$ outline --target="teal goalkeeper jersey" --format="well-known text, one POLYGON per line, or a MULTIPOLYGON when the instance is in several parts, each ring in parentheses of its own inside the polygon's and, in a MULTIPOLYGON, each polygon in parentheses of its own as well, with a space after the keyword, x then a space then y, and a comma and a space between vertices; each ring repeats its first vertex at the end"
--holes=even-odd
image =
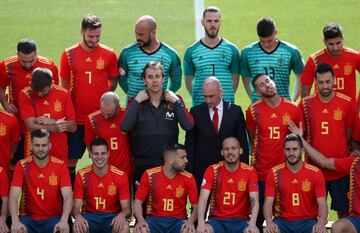
POLYGON ((181 84, 182 71, 181 68, 181 61, 176 51, 166 44, 162 42, 159 47, 155 52, 151 53, 147 53, 140 48, 137 43, 133 43, 122 50, 119 57, 118 62, 119 67, 125 70, 125 75, 120 75, 119 84, 125 93, 127 93, 128 98, 135 97, 140 90, 144 90, 145 86, 141 76, 143 69, 148 62, 153 61, 158 61, 163 65, 164 71, 165 80, 163 86, 164 89, 169 89, 174 92, 175 92, 180 88, 181 84))
MULTIPOLYGON (((256 75, 262 73, 267 74, 272 79, 273 79, 276 85, 278 94, 285 98, 290 99, 289 87, 291 70, 296 74, 302 73, 304 68, 304 63, 303 58, 298 48, 291 44, 283 41, 280 41, 277 48, 275 48, 272 52, 268 53, 261 47, 259 42, 252 43, 243 49, 241 53, 241 73, 242 77, 249 77, 251 82, 256 75)), ((253 103, 260 98, 252 87, 252 92, 251 101, 253 103)))
POLYGON ((203 44, 201 40, 189 47, 186 51, 184 59, 184 70, 185 76, 194 76, 192 87, 192 105, 195 106, 205 102, 202 94, 202 87, 205 79, 211 76, 215 76, 220 80, 223 91, 222 99, 234 103, 234 94, 232 74, 239 74, 240 70, 240 62, 238 49, 235 45, 222 38, 218 45, 212 48, 208 47, 203 44))

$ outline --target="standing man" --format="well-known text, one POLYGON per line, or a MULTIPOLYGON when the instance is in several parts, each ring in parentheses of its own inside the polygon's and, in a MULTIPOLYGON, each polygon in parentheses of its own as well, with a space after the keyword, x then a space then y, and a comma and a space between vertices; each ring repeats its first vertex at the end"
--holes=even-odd
POLYGON ((233 44, 223 38, 218 34, 221 24, 221 14, 220 9, 214 6, 210 6, 203 11, 203 18, 201 22, 204 27, 205 35, 202 39, 189 47, 186 51, 184 59, 184 64, 185 82, 187 90, 192 97, 192 102, 193 106, 199 105, 205 101, 202 95, 202 89, 205 79, 211 76, 216 76, 220 81, 223 88, 223 96, 224 100, 231 103, 235 102, 234 95, 238 87, 240 69, 238 48, 233 44))
POLYGON ((77 160, 81 158, 86 148, 84 141, 84 124, 89 114, 95 111, 99 108, 101 95, 108 91, 115 91, 117 84, 118 70, 116 53, 113 50, 99 43, 102 27, 102 22, 97 16, 89 14, 83 18, 81 25, 81 33, 83 40, 72 47, 65 49, 61 57, 60 72, 62 86, 66 88, 70 93, 76 113, 77 131, 69 134, 68 142, 69 146, 69 166, 75 170, 77 160))
POLYGON ((261 233, 263 221, 262 208, 264 201, 264 193, 266 176, 271 168, 286 161, 283 155, 283 143, 286 136, 289 132, 288 127, 288 121, 293 120, 297 124, 302 121, 302 116, 301 111, 297 104, 283 97, 279 96, 275 83, 270 77, 264 74, 260 74, 253 77, 252 84, 257 93, 262 98, 248 107, 246 114, 246 124, 250 141, 252 145, 252 164, 255 168, 257 172, 259 183, 259 196, 260 208, 257 225, 261 233))
POLYGON ((105 139, 109 146, 109 164, 125 172, 129 178, 132 176, 132 157, 130 143, 130 134, 121 131, 120 126, 125 115, 125 110, 120 107, 119 100, 119 96, 114 92, 109 91, 103 94, 100 101, 100 110, 89 114, 88 118, 85 125, 85 135, 84 140, 90 152, 90 143, 97 137, 105 139))
POLYGON ((347 48, 343 48, 343 35, 341 25, 330 23, 324 27, 323 32, 325 48, 322 49, 309 56, 305 66, 304 72, 301 77, 302 89, 302 97, 310 95, 311 88, 315 78, 315 71, 317 66, 322 63, 327 63, 332 67, 335 78, 333 89, 352 98, 354 104, 356 100, 356 70, 360 73, 360 52, 347 48))
POLYGON ((304 62, 299 50, 293 45, 285 41, 280 41, 277 37, 277 29, 274 20, 269 17, 261 17, 257 24, 257 33, 260 40, 247 46, 241 51, 241 73, 244 86, 247 93, 252 103, 259 99, 260 97, 255 90, 251 88, 251 83, 255 76, 260 73, 264 73, 270 77, 275 83, 277 87, 279 95, 290 100, 290 94, 289 90, 291 69, 295 74, 296 78, 293 91, 291 96, 291 100, 296 101, 300 94, 299 80, 304 68, 304 62))
POLYGON ((172 143, 166 146, 164 152, 164 165, 152 168, 145 171, 141 179, 140 184, 136 193, 133 207, 137 223, 135 227, 135 232, 150 232, 165 233, 169 232, 176 233, 186 233, 195 232, 194 222, 197 220, 197 209, 198 195, 195 180, 191 173, 184 171, 187 163, 185 147, 182 144, 172 143), (186 206, 188 198, 192 206, 193 212, 187 220, 186 206), (146 218, 144 220, 142 204, 147 199, 146 218))
POLYGON ((11 185, 9 199, 9 207, 12 220, 11 232, 32 233, 41 232, 39 233, 58 232, 65 233, 69 232, 68 220, 72 206, 72 190, 69 175, 66 164, 63 161, 48 155, 51 147, 49 131, 44 129, 40 129, 31 132, 31 142, 33 155, 18 162, 15 168, 14 175, 11 185), (22 195, 19 203, 20 193, 22 195), (20 203, 20 208, 18 205, 20 203))
POLYGON ((325 181, 320 169, 302 161, 303 144, 299 136, 294 134, 290 134, 286 136, 284 143, 284 151, 286 158, 286 162, 274 167, 267 175, 264 209, 264 214, 266 221, 266 233, 278 233, 276 232, 287 233, 299 232, 306 233, 323 233, 327 232, 325 226, 328 214, 326 200, 325 181), (273 214, 275 218, 273 222, 273 214))
POLYGON ((66 162, 68 161, 68 155, 67 132, 75 132, 76 130, 75 113, 70 96, 67 90, 52 84, 52 75, 50 70, 43 68, 37 68, 32 72, 31 87, 24 88, 19 95, 19 104, 21 117, 27 128, 27 132, 25 138, 25 158, 31 155, 30 134, 33 131, 39 129, 45 129, 52 133, 51 139, 52 145, 50 154, 66 162))
POLYGON ((248 153, 248 146, 245 119, 241 107, 234 104, 229 103, 222 99, 223 90, 219 80, 215 77, 210 77, 205 80, 203 87, 203 95, 206 102, 191 108, 190 112, 194 118, 195 122, 194 128, 186 133, 185 146, 186 144, 189 163, 188 170, 194 174, 198 188, 200 188, 204 172, 209 165, 216 163, 224 159, 221 155, 222 142, 226 138, 231 136, 236 138, 240 143, 242 150, 241 161, 248 164, 249 160, 248 153))
POLYGON ((301 138, 304 145, 305 150, 310 158, 318 164, 321 168, 325 168, 333 170, 339 173, 345 173, 350 175, 350 189, 348 194, 349 202, 349 216, 344 217, 333 223, 331 231, 334 233, 355 233, 360 232, 360 204, 359 206, 360 198, 360 158, 356 156, 347 156, 343 158, 333 158, 324 155, 309 144, 303 137, 303 130, 290 123, 290 127, 292 132, 298 134, 301 138))
POLYGON ((14 169, 11 165, 11 159, 13 159, 13 156, 17 149, 18 143, 21 139, 20 134, 20 129, 18 121, 14 115, 4 110, 0 110, 0 149, 1 153, 0 160, 0 166, 9 177, 11 177, 10 171, 14 169))
POLYGON ((144 83, 141 79, 141 74, 145 65, 151 61, 157 61, 162 64, 164 71, 164 77, 163 88, 168 89, 175 93, 176 91, 180 89, 182 72, 180 59, 176 51, 168 45, 158 40, 156 36, 157 28, 156 20, 152 16, 144 15, 139 18, 135 26, 135 32, 136 42, 124 48, 119 56, 118 65, 120 69, 119 85, 127 95, 129 102, 138 94, 138 92, 145 89, 144 83))
POLYGON ((22 122, 19 111, 19 93, 26 87, 30 87, 31 75, 36 68, 41 67, 49 69, 52 73, 53 77, 53 83, 57 86, 59 82, 58 73, 58 68, 53 60, 38 55, 36 45, 34 41, 30 39, 21 39, 17 45, 17 55, 7 58, 0 62, 0 101, 4 109, 16 116, 21 128, 21 140, 12 160, 10 165, 14 166, 19 160, 24 158, 24 135, 26 131, 26 127, 22 122), (7 97, 6 94, 6 89, 8 89, 7 97))
POLYGON ((74 227, 74 233, 129 233, 129 225, 126 219, 131 213, 130 204, 130 196, 128 180, 126 173, 108 164, 109 153, 107 141, 101 138, 96 138, 89 144, 90 153, 90 157, 92 161, 92 165, 88 165, 77 173, 74 189, 74 202, 72 214, 75 218, 74 227))
POLYGON ((209 166, 205 172, 200 193, 198 208, 198 223, 197 232, 202 233, 216 233, 235 232, 254 233, 258 232, 256 225, 256 221, 259 209, 258 188, 258 184, 256 172, 254 168, 240 162, 240 158, 242 151, 238 140, 234 137, 227 137, 223 142, 221 154, 225 160, 216 164, 209 166), (210 199, 210 210, 209 221, 205 224, 204 218, 208 201, 210 199), (248 224, 249 215, 251 216, 248 224))
POLYGON ((131 139, 134 167, 134 178, 135 184, 138 183, 142 175, 145 170, 157 166, 162 165, 164 161, 162 156, 164 147, 167 144, 177 142, 179 133, 178 122, 184 130, 191 130, 194 124, 192 116, 185 107, 181 98, 169 90, 163 90, 163 85, 164 79, 163 72, 163 68, 160 62, 151 61, 145 66, 141 76, 147 88, 138 93, 132 102, 121 124, 122 131, 131 133, 131 139))
POLYGON ((6 171, 3 167, 0 166, 0 199, 1 197, 0 208, 0 233, 6 233, 10 232, 8 227, 6 221, 8 217, 8 210, 9 206, 8 206, 9 186, 9 177, 6 171))
MULTIPOLYGON (((305 98, 300 102, 300 106, 303 112, 306 125, 306 139, 311 145, 325 155, 334 158, 342 158, 347 155, 349 147, 348 143, 351 137, 351 127, 355 112, 354 106, 351 102, 351 98, 332 89, 335 82, 334 74, 331 66, 325 63, 317 65, 315 77, 318 92, 310 96, 305 98), (337 143, 329 143, 331 141, 337 143)), ((343 194, 348 192, 349 188, 349 177, 342 173, 338 173, 327 169, 323 169, 323 173, 326 181, 326 187, 332 198, 331 209, 336 210, 340 218, 348 213, 348 202, 347 197, 343 194)))

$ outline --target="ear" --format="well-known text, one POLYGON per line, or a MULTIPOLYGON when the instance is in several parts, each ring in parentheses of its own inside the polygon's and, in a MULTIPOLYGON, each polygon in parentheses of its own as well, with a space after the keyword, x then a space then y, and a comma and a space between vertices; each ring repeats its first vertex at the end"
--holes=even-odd
POLYGON ((221 152, 221 156, 224 157, 224 154, 222 149, 221 152))
POLYGON ((204 26, 204 19, 201 20, 201 25, 204 26))
POLYGON ((81 29, 80 32, 81 35, 83 36, 85 32, 85 30, 83 29, 81 29))

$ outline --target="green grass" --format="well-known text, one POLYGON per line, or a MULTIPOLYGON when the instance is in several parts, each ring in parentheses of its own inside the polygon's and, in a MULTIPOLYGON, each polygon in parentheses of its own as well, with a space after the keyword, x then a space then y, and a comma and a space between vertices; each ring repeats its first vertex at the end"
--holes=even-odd
MULTIPOLYGON (((1 40, 0 59, 10 56, 15 54, 17 41, 22 38, 28 37, 33 39, 37 42, 39 54, 52 58, 59 64, 61 54, 64 49, 80 41, 80 23, 83 16, 87 13, 93 13, 102 18, 103 28, 101 42, 115 49, 118 54, 122 47, 134 41, 134 25, 138 17, 145 14, 153 15, 157 19, 158 25, 157 35, 159 39, 169 44, 176 49, 183 58, 186 47, 194 42, 194 16, 192 0, 177 0, 167 1, 155 0, 151 1, 139 0, 107 0, 97 1, 84 0, 64 1, 37 0, 27 1, 23 0, 11 1, 0 0, 0 22, 1 26, 0 35, 1 40)), ((315 1, 306 0, 302 1, 284 0, 274 1, 254 0, 250 1, 240 0, 207 0, 206 5, 217 5, 222 11, 222 17, 223 23, 220 31, 221 35, 234 43, 241 49, 248 44, 257 40, 255 29, 256 22, 262 16, 272 16, 277 23, 279 39, 288 41, 296 45, 300 49, 305 60, 313 52, 323 47, 322 38, 322 27, 329 22, 337 22, 343 26, 345 35, 345 45, 356 49, 360 48, 358 37, 360 0, 348 0, 341 2, 335 0, 315 1)), ((241 105, 244 111, 247 107, 249 102, 241 82, 236 95, 236 103, 241 105)), ((183 84, 179 92, 184 98, 188 107, 190 107, 190 98, 183 84)), ((88 156, 84 155, 79 164, 79 168, 90 162, 88 156)), ((124 95, 118 87, 117 91, 124 102, 124 95)), ((181 131, 180 141, 184 141, 184 133, 181 131)), ((335 215, 331 212, 331 220, 335 219, 335 215)))

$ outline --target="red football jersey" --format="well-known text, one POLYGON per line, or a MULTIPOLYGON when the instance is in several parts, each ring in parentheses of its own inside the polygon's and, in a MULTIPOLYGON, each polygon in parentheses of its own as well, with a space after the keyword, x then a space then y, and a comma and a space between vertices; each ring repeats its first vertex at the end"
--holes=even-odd
POLYGON ((98 45, 93 51, 89 52, 86 51, 79 44, 67 49, 63 53, 61 58, 60 73, 61 79, 67 81, 67 88, 71 95, 75 107, 77 123, 83 125, 88 115, 98 109, 100 105, 100 98, 105 92, 109 91, 109 78, 114 77, 118 77, 119 74, 116 55, 113 50, 101 44, 98 45))
POLYGON ((7 172, 3 167, 0 167, 0 197, 7 197, 9 194, 9 180, 7 172))
POLYGON ((285 163, 283 163, 273 168, 268 174, 266 181, 265 192, 265 196, 274 197, 274 216, 287 220, 299 220, 311 218, 316 218, 318 215, 318 206, 316 198, 326 197, 325 181, 323 175, 320 170, 316 167, 306 163, 304 163, 301 169, 296 173, 292 172, 285 163))
POLYGON ((254 168, 247 165, 242 162, 236 172, 230 172, 226 169, 223 161, 219 162, 219 163, 209 166, 205 172, 201 189, 206 189, 211 191, 210 198, 210 217, 223 218, 243 218, 247 219, 251 213, 249 192, 258 192, 258 182, 256 172, 254 168))
POLYGON ((198 193, 195 180, 192 174, 185 171, 177 174, 171 179, 166 177, 161 166, 150 169, 146 170, 141 178, 139 186, 136 192, 135 199, 145 201, 147 197, 147 202, 146 213, 148 217, 170 217, 185 218, 187 217, 186 210, 187 199, 189 196, 190 203, 193 205, 198 203, 198 193))
POLYGON ((122 171, 116 168, 117 167, 110 166, 108 172, 105 176, 101 177, 96 174, 93 169, 92 164, 78 171, 76 177, 74 187, 74 199, 83 199, 83 204, 82 208, 83 212, 120 212, 121 210, 120 200, 130 200, 130 196, 128 178, 126 174, 122 171))
MULTIPOLYGON (((20 111, 21 117, 24 121, 28 118, 33 117, 46 116, 52 119, 56 119, 75 120, 75 113, 73 105, 69 94, 66 89, 53 85, 49 93, 45 96, 41 98, 35 93, 31 89, 30 87, 26 88, 21 92, 19 96, 20 103, 20 111)), ((52 133, 50 138, 51 142, 51 149, 50 154, 55 156, 67 162, 68 155, 67 132, 56 132, 56 133, 52 133)), ((28 132, 25 136, 25 142, 24 149, 25 157, 31 155, 31 146, 30 133, 28 132)))
POLYGON ((360 158, 358 157, 348 157, 342 159, 338 158, 334 160, 335 168, 336 166, 336 171, 343 172, 350 174, 350 188, 348 198, 349 196, 349 211, 350 215, 354 215, 355 216, 360 217, 360 158))
POLYGON ((89 115, 85 124, 85 129, 84 142, 88 146, 95 137, 99 137, 104 138, 107 142, 109 146, 109 164, 114 166, 123 171, 131 178, 132 172, 132 159, 130 141, 130 137, 128 133, 121 131, 120 126, 123 119, 125 115, 125 110, 119 107, 119 111, 115 116, 110 119, 105 119, 101 111, 97 111, 89 115))
POLYGON ((1 153, 0 160, 0 165, 4 170, 5 168, 5 172, 9 175, 10 164, 11 156, 12 156, 11 151, 11 144, 14 143, 19 142, 21 138, 20 137, 20 128, 17 120, 15 116, 3 110, 0 110, 0 149, 1 153))
POLYGON ((31 75, 34 69, 39 67, 48 69, 52 72, 53 76, 53 83, 57 85, 59 82, 58 73, 58 69, 54 61, 45 57, 39 56, 34 66, 31 70, 27 71, 23 69, 18 59, 17 54, 0 62, 0 87, 4 89, 8 86, 9 88, 9 102, 14 104, 18 107, 18 98, 20 91, 26 87, 30 86, 31 79, 31 75))
MULTIPOLYGON (((354 106, 351 102, 349 97, 337 92, 329 103, 322 103, 317 94, 312 95, 301 100, 300 105, 299 105, 304 115, 305 125, 307 134, 306 135, 306 140, 315 148, 327 157, 337 158, 347 156, 348 149, 346 133, 346 128, 351 128, 355 111, 354 106)), ((335 180, 340 178, 345 175, 328 169, 323 169, 324 176, 326 180, 335 180)), ((315 165, 308 157, 310 163, 315 165)))
POLYGON ((54 157, 50 157, 48 164, 45 167, 41 168, 36 164, 32 157, 28 157, 28 158, 21 160, 16 164, 12 181, 11 186, 14 186, 22 188, 22 193, 20 201, 20 209, 19 207, 20 216, 27 216, 37 220, 45 219, 57 216, 61 216, 62 212, 62 201, 61 188, 66 187, 71 187, 71 184, 68 169, 64 162, 54 157))
POLYGON ((350 97, 351 97, 354 102, 356 98, 356 70, 360 73, 360 52, 347 48, 343 48, 342 53, 339 57, 333 57, 328 53, 326 47, 310 55, 305 66, 304 71, 301 76, 301 84, 312 85, 315 78, 315 71, 318 64, 326 63, 332 66, 336 80, 333 89, 350 97))
POLYGON ((254 132, 252 151, 252 164, 256 169, 259 181, 265 181, 268 171, 273 167, 285 161, 285 156, 283 150, 283 145, 286 135, 290 133, 288 126, 288 120, 292 120, 298 125, 303 121, 301 112, 296 103, 290 101, 284 98, 282 98, 280 105, 275 108, 270 107, 261 99, 248 107, 246 114, 246 127, 248 131, 254 132))

